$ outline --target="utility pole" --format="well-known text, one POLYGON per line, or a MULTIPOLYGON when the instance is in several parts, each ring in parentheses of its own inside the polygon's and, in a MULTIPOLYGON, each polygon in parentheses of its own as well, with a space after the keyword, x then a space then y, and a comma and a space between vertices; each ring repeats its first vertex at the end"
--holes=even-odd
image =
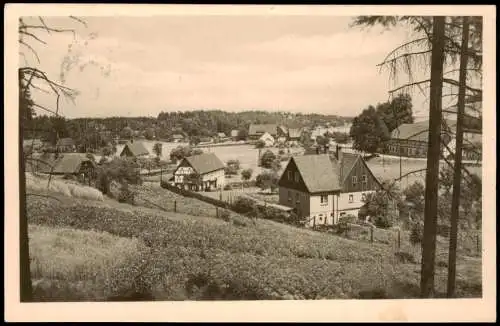
POLYGON ((431 65, 430 88, 429 132, 427 158, 427 166, 425 188, 424 226, 422 246, 421 287, 421 297, 426 298, 433 297, 434 293, 434 284, 436 240, 438 198, 438 184, 440 152, 440 141, 442 102, 443 72, 444 54, 445 20, 445 16, 434 16, 433 21, 432 44, 431 65))
POLYGON ((469 22, 468 17, 463 17, 462 46, 461 44, 460 63, 457 111, 456 142, 454 165, 453 188, 451 210, 451 223, 449 247, 448 277, 447 292, 447 298, 453 297, 455 293, 457 241, 459 213, 460 199, 461 175, 463 136, 463 118, 465 107, 465 99, 466 73, 468 58, 467 54, 469 39, 469 22))

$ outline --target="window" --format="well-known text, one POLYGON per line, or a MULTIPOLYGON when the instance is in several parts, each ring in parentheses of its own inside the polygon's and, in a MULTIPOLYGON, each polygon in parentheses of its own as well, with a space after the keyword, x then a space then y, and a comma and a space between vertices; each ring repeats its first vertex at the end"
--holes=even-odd
POLYGON ((300 197, 299 193, 296 193, 296 203, 299 203, 300 201, 300 197))
POLYGON ((292 201, 292 192, 290 191, 288 191, 288 201, 292 201))
POLYGON ((292 171, 288 171, 288 180, 292 180, 292 171))
POLYGON ((357 185, 357 176, 353 176, 352 179, 352 185, 355 186, 357 185))
POLYGON ((363 184, 367 184, 367 175, 363 175, 362 178, 362 182, 363 184))
POLYGON ((295 172, 295 182, 299 182, 300 178, 299 172, 295 172))
POLYGON ((328 196, 326 195, 321 195, 320 198, 320 202, 323 206, 324 205, 328 204, 328 196))
POLYGON ((353 195, 349 195, 349 202, 352 203, 353 201, 353 195))

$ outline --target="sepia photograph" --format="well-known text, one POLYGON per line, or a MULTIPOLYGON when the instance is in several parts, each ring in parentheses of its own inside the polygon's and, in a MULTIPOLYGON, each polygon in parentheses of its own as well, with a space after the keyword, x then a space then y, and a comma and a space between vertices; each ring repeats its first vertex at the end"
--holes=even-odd
MULTIPOLYGON (((80 5, 10 5, 9 42, 11 75, 4 80, 11 99, 4 143, 11 142, 5 182, 19 184, 18 192, 5 202, 13 209, 10 254, 15 265, 11 287, 16 304, 38 304, 41 315, 47 303, 112 303, 125 310, 124 302, 144 305, 154 302, 205 304, 206 309, 223 302, 238 304, 289 302, 294 311, 302 310, 304 320, 315 320, 312 304, 320 304, 331 320, 356 318, 370 302, 428 303, 426 310, 448 302, 447 315, 467 315, 451 305, 457 298, 483 305, 488 290, 494 306, 469 311, 471 318, 493 318, 496 297, 495 194, 496 135, 494 6, 473 6, 433 12, 430 5, 414 13, 406 6, 353 6, 289 6, 101 5, 80 5), (345 301, 352 317, 334 317, 345 301), (491 265, 485 282, 486 264, 491 265)), ((376 311, 373 318, 411 320, 426 311, 405 315, 401 306, 388 315, 376 311)), ((182 306, 188 320, 194 308, 182 306)))

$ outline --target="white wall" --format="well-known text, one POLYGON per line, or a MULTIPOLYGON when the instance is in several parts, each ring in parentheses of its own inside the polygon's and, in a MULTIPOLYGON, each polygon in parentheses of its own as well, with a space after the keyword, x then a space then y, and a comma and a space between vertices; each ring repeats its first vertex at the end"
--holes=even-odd
POLYGON ((222 169, 220 170, 211 172, 204 175, 203 174, 202 181, 207 181, 215 179, 217 179, 217 188, 224 187, 225 183, 225 178, 224 169, 222 169))
POLYGON ((318 195, 310 196, 310 217, 309 226, 318 225, 334 225, 334 196, 334 194, 327 195, 327 203, 321 203, 321 196, 318 195))
POLYGON ((174 179, 175 183, 183 183, 184 176, 192 174, 194 172, 192 168, 190 167, 180 167, 175 171, 174 175, 174 179))
POLYGON ((337 221, 341 213, 351 214, 357 216, 360 208, 365 204, 362 200, 364 194, 374 193, 376 191, 362 191, 364 192, 359 192, 341 193, 338 197, 337 195, 335 199, 336 215, 337 221), (349 198, 352 194, 352 201, 349 200, 349 198), (338 199, 338 204, 336 203, 338 199))

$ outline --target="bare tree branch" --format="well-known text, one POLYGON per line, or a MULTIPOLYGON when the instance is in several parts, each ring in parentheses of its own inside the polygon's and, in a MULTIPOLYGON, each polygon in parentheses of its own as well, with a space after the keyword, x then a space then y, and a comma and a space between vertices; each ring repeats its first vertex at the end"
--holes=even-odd
POLYGON ((40 63, 40 59, 37 53, 30 45, 25 42, 23 42, 25 41, 21 39, 20 38, 19 43, 27 47, 34 55, 38 62, 39 63, 40 63))

